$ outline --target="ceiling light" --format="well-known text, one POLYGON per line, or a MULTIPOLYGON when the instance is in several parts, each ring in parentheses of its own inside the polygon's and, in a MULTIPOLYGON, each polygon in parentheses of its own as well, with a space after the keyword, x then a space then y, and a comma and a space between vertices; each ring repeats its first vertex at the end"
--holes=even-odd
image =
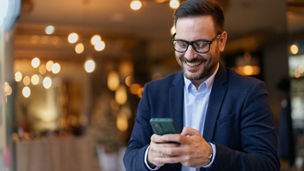
POLYGON ((139 8, 140 10, 142 6, 142 2, 139 0, 132 0, 132 2, 130 4, 130 8, 135 11, 139 10, 139 8))

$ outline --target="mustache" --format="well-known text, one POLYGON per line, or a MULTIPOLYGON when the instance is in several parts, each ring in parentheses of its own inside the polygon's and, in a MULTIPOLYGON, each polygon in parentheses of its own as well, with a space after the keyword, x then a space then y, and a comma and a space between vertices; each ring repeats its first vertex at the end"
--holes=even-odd
POLYGON ((202 63, 208 61, 206 59, 202 58, 195 58, 191 60, 187 60, 184 56, 181 56, 180 59, 181 62, 191 62, 189 63, 194 62, 201 62, 202 63))

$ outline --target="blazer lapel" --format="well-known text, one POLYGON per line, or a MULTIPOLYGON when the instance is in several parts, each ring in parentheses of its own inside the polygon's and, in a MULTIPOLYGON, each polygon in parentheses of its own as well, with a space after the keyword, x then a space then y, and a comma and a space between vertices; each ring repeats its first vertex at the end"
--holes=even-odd
POLYGON ((173 84, 172 87, 169 88, 169 97, 170 113, 174 120, 176 124, 177 129, 179 133, 182 131, 183 127, 183 105, 184 87, 183 72, 179 72, 176 77, 173 81, 172 84, 173 84))
POLYGON ((225 68, 224 67, 220 65, 218 72, 215 77, 211 93, 209 98, 209 102, 206 115, 204 130, 203 136, 206 140, 208 142, 212 141, 213 136, 216 123, 221 107, 224 98, 227 90, 227 86, 224 84, 227 82, 228 78, 227 72, 225 68))

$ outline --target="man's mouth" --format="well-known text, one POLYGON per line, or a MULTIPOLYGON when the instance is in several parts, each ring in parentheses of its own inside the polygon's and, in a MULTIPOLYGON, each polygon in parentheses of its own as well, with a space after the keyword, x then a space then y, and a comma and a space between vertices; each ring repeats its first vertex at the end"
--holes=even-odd
POLYGON ((185 61, 186 64, 190 66, 197 66, 201 64, 203 62, 201 61, 195 61, 191 62, 189 61, 185 61))

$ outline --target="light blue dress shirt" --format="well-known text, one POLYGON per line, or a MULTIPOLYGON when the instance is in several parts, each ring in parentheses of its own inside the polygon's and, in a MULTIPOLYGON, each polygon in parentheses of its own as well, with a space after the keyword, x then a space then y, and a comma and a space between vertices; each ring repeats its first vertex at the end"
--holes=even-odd
MULTIPOLYGON (((183 125, 198 130, 203 136, 206 115, 209 101, 209 98, 211 91, 214 79, 219 67, 219 63, 214 73, 198 87, 198 90, 190 80, 185 77, 184 78, 185 85, 184 88, 184 98, 183 125)), ((210 167, 212 164, 214 160, 216 153, 216 148, 214 144, 210 143, 213 150, 213 155, 211 161, 208 165, 204 166, 204 168, 210 167)), ((151 170, 157 170, 160 168, 158 167, 154 168, 150 168, 147 162, 147 154, 149 147, 146 149, 144 161, 147 167, 151 170)), ((182 167, 182 171, 199 171, 199 168, 194 168, 183 166, 182 167)))

